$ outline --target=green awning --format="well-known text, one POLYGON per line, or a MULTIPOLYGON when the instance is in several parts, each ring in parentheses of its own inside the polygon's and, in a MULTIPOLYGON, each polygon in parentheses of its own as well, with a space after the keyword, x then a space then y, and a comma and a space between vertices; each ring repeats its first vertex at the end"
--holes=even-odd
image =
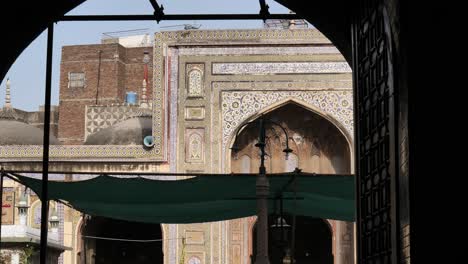
MULTIPOLYGON (((86 181, 65 182, 49 181, 49 199, 65 201, 76 209, 89 215, 100 216, 124 220, 151 223, 193 223, 217 221, 251 216, 256 214, 256 206, 255 191, 256 179, 255 175, 249 176, 228 175, 201 175, 190 179, 171 181, 154 180, 143 178, 120 178, 108 176, 100 176, 86 181)), ((354 221, 355 216, 354 183, 354 177, 347 175, 301 175, 295 177, 295 184, 291 184, 292 174, 269 175, 270 190, 269 213, 279 212, 279 200, 275 199, 279 194, 283 193, 283 212, 287 213, 312 217, 348 221, 354 221), (295 195, 291 188, 296 185, 295 195)), ((16 175, 18 181, 32 189, 36 194, 40 195, 42 180, 16 175)))

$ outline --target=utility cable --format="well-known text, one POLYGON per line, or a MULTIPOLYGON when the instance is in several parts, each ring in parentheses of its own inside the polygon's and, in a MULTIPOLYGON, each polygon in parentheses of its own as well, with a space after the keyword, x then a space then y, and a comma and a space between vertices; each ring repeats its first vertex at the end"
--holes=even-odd
POLYGON ((118 241, 131 242, 149 243, 152 242, 160 242, 166 240, 172 240, 185 239, 183 238, 162 239, 154 239, 142 240, 132 239, 114 238, 105 237, 91 236, 87 236, 83 235, 82 237, 84 238, 88 238, 102 240, 118 241))

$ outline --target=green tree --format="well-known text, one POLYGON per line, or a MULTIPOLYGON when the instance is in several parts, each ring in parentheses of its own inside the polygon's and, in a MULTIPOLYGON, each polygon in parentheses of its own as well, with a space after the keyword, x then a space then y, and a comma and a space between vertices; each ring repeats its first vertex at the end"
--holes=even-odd
POLYGON ((36 248, 34 246, 27 244, 23 250, 20 254, 20 264, 31 264, 32 262, 32 257, 35 253, 36 252, 36 248))

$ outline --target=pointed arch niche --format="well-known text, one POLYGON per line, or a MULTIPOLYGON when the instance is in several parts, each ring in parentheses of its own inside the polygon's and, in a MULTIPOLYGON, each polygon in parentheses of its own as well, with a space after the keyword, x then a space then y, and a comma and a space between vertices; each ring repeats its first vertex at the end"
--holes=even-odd
MULTIPOLYGON (((266 150, 268 155, 265 165, 268 173, 291 172, 296 166, 306 172, 329 174, 341 173, 346 174, 352 173, 352 139, 337 121, 323 113, 291 100, 270 108, 251 117, 248 121, 255 121, 262 113, 266 120, 271 120, 282 125, 287 130, 289 137, 289 145, 293 152, 286 161, 283 151, 285 147, 285 135, 279 128, 275 129, 267 125, 267 145, 266 150)), ((246 172, 247 156, 251 173, 256 173, 260 164, 258 148, 254 146, 258 138, 259 128, 255 123, 246 126, 232 142, 231 146, 235 146, 240 149, 237 153, 230 153, 228 157, 228 164, 232 172, 246 172)), ((352 231, 353 227, 352 223, 323 219, 329 226, 331 233, 331 241, 321 241, 325 244, 331 243, 330 255, 327 263, 341 264, 352 263, 352 260, 344 258, 353 252, 353 246, 348 246, 346 238, 354 235, 352 231)), ((253 254, 254 241, 253 232, 255 221, 255 217, 249 218, 248 225, 247 243, 244 251, 253 254)))
MULTIPOLYGON (((263 114, 265 119, 274 121, 282 125, 288 131, 289 139, 289 145, 293 150, 293 152, 286 161, 283 150, 286 145, 284 133, 278 128, 268 125, 266 133, 267 139, 267 145, 266 150, 268 155, 266 159, 267 173, 290 172, 291 168, 296 166, 306 172, 324 173, 328 174, 337 173, 352 173, 351 144, 350 140, 342 131, 339 127, 323 116, 294 102, 291 101, 263 114)), ((248 156, 250 161, 250 172, 254 173, 258 171, 259 162, 258 148, 254 146, 258 138, 259 129, 256 124, 251 124, 242 130, 233 143, 236 147, 240 149, 237 153, 230 153, 230 159, 229 163, 232 172, 245 172, 245 156, 248 156)), ((249 120, 256 120, 257 116, 249 120)))

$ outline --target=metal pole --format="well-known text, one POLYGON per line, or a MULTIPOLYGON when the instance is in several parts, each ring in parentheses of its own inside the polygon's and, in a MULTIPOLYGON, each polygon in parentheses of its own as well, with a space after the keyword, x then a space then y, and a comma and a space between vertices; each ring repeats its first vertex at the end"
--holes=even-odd
MULTIPOLYGON (((159 18, 162 21, 187 20, 249 20, 282 19, 290 20, 295 19, 301 19, 300 15, 294 14, 269 14, 265 15, 255 14, 167 14, 169 15, 164 14, 163 16, 159 18)), ((153 21, 156 19, 154 15, 67 15, 59 18, 58 20, 59 22, 64 21, 153 21)))
MULTIPOLYGON (((291 236, 291 264, 295 264, 295 240, 296 222, 296 211, 295 213, 296 205, 296 189, 297 186, 296 181, 296 176, 294 173, 293 178, 293 193, 294 197, 293 206, 292 225, 291 236)), ((296 171, 294 172, 297 172, 297 168, 296 171)))
POLYGON ((268 247, 268 206, 269 184, 268 180, 266 176, 266 171, 264 163, 265 157, 265 133, 264 121, 261 116, 259 120, 260 124, 260 131, 259 142, 255 145, 260 148, 261 153, 260 157, 261 161, 259 172, 256 183, 257 203, 257 213, 258 217, 257 221, 258 225, 257 230, 257 254, 255 264, 269 264, 268 247))
POLYGON ((48 224, 48 211, 49 207, 48 200, 48 172, 49 154, 50 122, 51 88, 52 66, 53 37, 53 22, 51 22, 48 27, 47 46, 46 75, 45 97, 44 118, 43 152, 42 177, 42 185, 41 200, 42 204, 41 209, 41 222, 40 245, 40 264, 46 264, 47 256, 47 246, 48 224))

